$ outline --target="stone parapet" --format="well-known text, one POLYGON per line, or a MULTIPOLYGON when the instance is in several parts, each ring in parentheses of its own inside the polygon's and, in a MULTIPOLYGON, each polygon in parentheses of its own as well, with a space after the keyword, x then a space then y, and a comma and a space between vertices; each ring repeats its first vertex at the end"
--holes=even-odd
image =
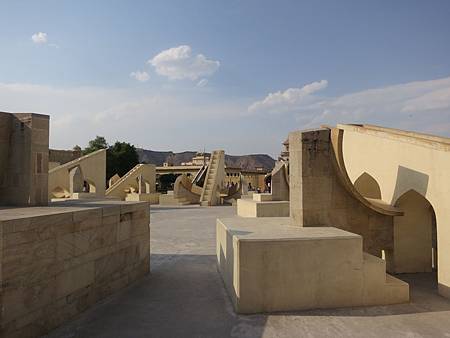
POLYGON ((144 202, 97 201, 69 201, 54 203, 47 207, 0 209, 0 240, 1 316, 0 320, 1 326, 0 337, 34 337, 42 335, 84 311, 94 304, 149 273, 150 265, 150 224, 149 204, 144 202))

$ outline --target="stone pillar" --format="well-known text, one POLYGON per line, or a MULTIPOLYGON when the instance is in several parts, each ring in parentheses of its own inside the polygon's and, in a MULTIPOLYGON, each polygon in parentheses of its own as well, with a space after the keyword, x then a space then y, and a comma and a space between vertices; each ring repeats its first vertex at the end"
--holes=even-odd
MULTIPOLYGON (((319 129, 293 132, 289 134, 290 158, 290 215, 292 224, 296 226, 332 226, 358 234, 363 237, 364 251, 380 257, 383 249, 389 256, 393 246, 393 218, 370 209, 364 205, 345 189, 340 179, 331 143, 331 130, 323 128, 319 129)), ((388 258, 388 266, 391 258, 388 258)))
POLYGON ((293 224, 299 226, 327 226, 331 224, 329 210, 331 202, 333 179, 330 157, 330 130, 326 129, 316 129, 318 130, 298 131, 289 133, 290 159, 290 214, 293 224))
POLYGON ((140 174, 137 179, 138 185, 138 193, 140 194, 147 193, 146 185, 144 180, 142 174, 140 174))
POLYGON ((0 166, 0 205, 25 206, 46 205, 48 202, 48 161, 49 151, 48 147, 49 139, 49 116, 37 114, 21 113, 15 114, 1 113, 0 124, 0 131, 3 136, 9 135, 8 140, 0 136, 0 159, 2 163, 0 166))

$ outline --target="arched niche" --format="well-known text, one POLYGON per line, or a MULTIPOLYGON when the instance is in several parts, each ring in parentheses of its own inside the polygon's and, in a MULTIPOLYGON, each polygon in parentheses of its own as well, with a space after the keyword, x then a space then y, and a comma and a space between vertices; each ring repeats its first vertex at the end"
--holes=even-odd
POLYGON ((369 174, 367 172, 363 172, 357 179, 354 183, 354 186, 357 191, 363 196, 367 198, 377 199, 381 199, 381 190, 379 185, 375 179, 369 174))
POLYGON ((77 166, 69 170, 69 190, 70 194, 82 192, 83 186, 83 176, 82 171, 80 166, 77 166))
POLYGON ((84 180, 84 184, 83 191, 85 192, 92 193, 96 193, 96 186, 94 182, 90 180, 85 178, 84 180))
POLYGON ((394 230, 393 235, 394 239, 393 258, 394 273, 409 273, 430 272, 437 269, 437 242, 436 219, 434 210, 430 202, 422 195, 411 189, 399 197, 395 204, 399 208, 404 212, 404 216, 398 216, 394 217, 394 230))

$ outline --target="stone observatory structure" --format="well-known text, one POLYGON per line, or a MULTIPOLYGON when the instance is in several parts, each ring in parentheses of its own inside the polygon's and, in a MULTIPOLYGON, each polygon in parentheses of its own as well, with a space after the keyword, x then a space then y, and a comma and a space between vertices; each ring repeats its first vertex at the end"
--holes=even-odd
POLYGON ((161 205, 176 205, 199 204, 202 206, 213 206, 223 204, 225 200, 233 199, 241 195, 240 190, 242 186, 241 182, 233 188, 228 188, 224 187, 224 180, 226 176, 225 169, 225 154, 224 150, 214 150, 211 154, 208 164, 201 167, 191 180, 187 175, 182 174, 176 178, 174 185, 174 189, 166 194, 160 195, 159 200, 161 205))
MULTIPOLYGON (((48 154, 49 116, 37 114, 18 114, 0 113, 0 309, 0 337, 36 337, 41 336, 87 309, 97 302, 148 274, 150 269, 150 249, 149 204, 145 202, 130 202, 98 200, 76 200, 48 203, 48 154)), ((83 167, 75 165, 67 171, 67 189, 75 193, 82 185, 83 167)))
POLYGON ((385 273, 420 272, 437 270, 438 291, 442 296, 449 297, 450 238, 448 229, 450 183, 448 173, 450 169, 450 139, 368 125, 339 125, 336 127, 294 132, 289 134, 290 188, 290 217, 257 219, 235 217, 217 220, 217 257, 219 269, 237 312, 247 313, 364 305, 403 303, 409 300, 408 284, 385 273))
POLYGON ((56 198, 69 198, 73 199, 88 198, 105 198, 106 168, 106 149, 101 149, 91 153, 50 169, 48 173, 49 195, 49 199, 56 198))
POLYGON ((159 193, 156 193, 156 166, 151 164, 138 164, 122 177, 119 177, 116 173, 110 180, 111 184, 106 191, 106 196, 110 198, 116 198, 129 201, 146 201, 152 204, 159 204, 159 193))
POLYGON ((342 151, 349 179, 354 185, 355 189, 369 200, 379 201, 401 211, 403 216, 395 215, 392 220, 393 226, 389 235, 391 239, 390 247, 384 248, 388 271, 395 273, 407 273, 437 271, 438 293, 450 299, 450 174, 450 139, 417 133, 368 125, 337 125, 342 143, 342 151))
POLYGON ((288 162, 279 161, 275 166, 271 173, 271 193, 253 193, 252 198, 242 198, 237 200, 237 212, 238 216, 247 217, 285 217, 289 216, 289 183, 288 162))

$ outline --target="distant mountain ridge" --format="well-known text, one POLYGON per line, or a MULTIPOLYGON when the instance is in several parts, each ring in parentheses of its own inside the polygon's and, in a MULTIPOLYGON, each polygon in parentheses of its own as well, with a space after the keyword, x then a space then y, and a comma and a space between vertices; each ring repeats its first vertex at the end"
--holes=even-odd
MULTIPOLYGON (((164 162, 170 162, 174 165, 181 165, 182 162, 187 162, 191 161, 192 157, 196 155, 196 151, 188 151, 177 153, 170 151, 156 151, 137 148, 140 163, 145 163, 154 164, 158 166, 162 166, 164 162)), ((230 155, 225 155, 225 162, 228 167, 236 167, 249 170, 253 170, 259 167, 261 167, 269 171, 272 170, 275 164, 275 160, 270 156, 266 154, 252 154, 248 155, 242 155, 238 156, 230 155)), ((211 154, 207 153, 208 157, 211 154)))

